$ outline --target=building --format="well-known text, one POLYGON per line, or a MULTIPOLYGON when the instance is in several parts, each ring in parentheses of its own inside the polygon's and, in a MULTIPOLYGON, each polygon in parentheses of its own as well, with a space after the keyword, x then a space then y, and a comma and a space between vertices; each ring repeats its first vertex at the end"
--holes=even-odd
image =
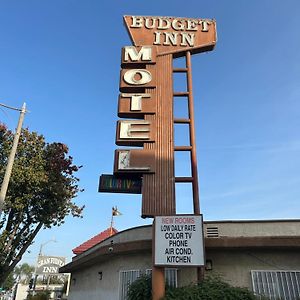
MULTIPOLYGON (((49 293, 50 299, 54 300, 55 299, 63 299, 64 291, 63 293, 64 288, 64 284, 52 284, 47 286, 46 284, 37 284, 35 290, 38 294, 38 292, 44 292, 48 291, 49 293)), ((28 284, 17 283, 16 288, 15 294, 15 298, 9 298, 7 299, 22 300, 26 300, 30 292, 32 294, 32 290, 30 291, 28 285, 28 284)))
MULTIPOLYGON (((284 299, 297 299, 300 295, 300 220, 267 220, 263 221, 214 221, 204 222, 204 228, 206 259, 206 274, 217 274, 234 286, 246 287, 258 294, 268 295, 270 299, 276 299, 280 296, 284 299)), ((128 283, 132 282, 142 274, 151 272, 152 258, 152 225, 127 229, 117 233, 101 241, 73 258, 71 262, 61 268, 59 272, 72 273, 69 300, 92 299, 125 299, 128 283)), ((182 286, 195 281, 197 274, 195 268, 181 268, 177 269, 166 269, 166 279, 172 286, 182 286)))
POLYGON ((116 228, 110 227, 109 228, 103 231, 85 242, 73 249, 72 252, 76 255, 80 254, 91 248, 104 240, 114 235, 119 232, 115 229, 116 228))

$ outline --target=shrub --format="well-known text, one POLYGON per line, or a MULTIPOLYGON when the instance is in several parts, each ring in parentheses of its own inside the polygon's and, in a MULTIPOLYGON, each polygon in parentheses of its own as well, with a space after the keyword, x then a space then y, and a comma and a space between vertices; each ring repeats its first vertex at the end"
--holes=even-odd
POLYGON ((152 298, 152 291, 151 293, 152 285, 152 280, 150 275, 142 275, 142 276, 132 283, 129 287, 129 289, 127 295, 127 299, 130 300, 151 300, 152 298))
POLYGON ((47 291, 43 292, 37 292, 37 294, 35 295, 29 295, 27 296, 27 300, 49 300, 49 294, 51 294, 47 291))
MULTIPOLYGON (((166 296, 161 300, 253 300, 257 299, 254 294, 245 288, 234 287, 223 281, 217 277, 208 277, 203 280, 200 284, 191 285, 183 287, 177 288, 166 288, 166 296)), ((151 276, 146 276, 144 275, 131 284, 128 291, 127 298, 129 300, 152 300, 151 285, 151 276)))
POLYGON ((245 288, 234 287, 224 282, 220 278, 212 277, 208 277, 200 283, 196 285, 192 285, 184 287, 178 288, 173 288, 166 292, 166 296, 162 300, 170 300, 174 299, 179 300, 253 300, 257 299, 254 294, 245 288))

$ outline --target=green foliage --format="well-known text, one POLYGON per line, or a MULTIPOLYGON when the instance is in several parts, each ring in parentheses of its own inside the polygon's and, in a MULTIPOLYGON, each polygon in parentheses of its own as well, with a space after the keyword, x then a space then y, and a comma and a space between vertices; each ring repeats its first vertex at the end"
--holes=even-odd
POLYGON ((30 279, 32 278, 34 271, 35 267, 33 266, 31 266, 27 263, 23 263, 22 265, 18 266, 15 267, 13 273, 14 271, 14 274, 18 279, 21 283, 26 284, 28 284, 30 279))
POLYGON ((127 295, 127 299, 130 300, 148 300, 152 299, 152 292, 151 294, 152 285, 151 276, 147 275, 143 275, 130 285, 129 288, 127 295))
POLYGON ((257 299, 252 292, 245 288, 233 287, 218 278, 212 277, 208 277, 199 284, 197 285, 192 285, 184 287, 171 289, 167 291, 166 295, 162 300, 169 300, 173 299, 180 300, 253 300, 257 299))
MULTIPOLYGON (((36 235, 40 229, 63 224, 66 216, 71 215, 78 217, 80 216, 83 208, 75 205, 72 201, 79 191, 78 183, 79 179, 74 174, 78 171, 79 167, 73 164, 73 158, 68 155, 68 147, 61 143, 46 143, 45 138, 35 132, 31 132, 27 129, 23 129, 19 141, 8 190, 5 201, 5 206, 0 221, 0 286, 21 259, 25 251, 32 243, 36 235)), ((12 144, 13 138, 13 134, 5 126, 0 124, 0 185, 4 176, 5 168, 12 144)))
POLYGON ((30 295, 28 295, 26 300, 49 300, 50 298, 50 293, 49 291, 45 291, 43 292, 38 292, 34 295, 28 294, 30 295))
MULTIPOLYGON (((208 277, 199 284, 195 285, 191 285, 183 287, 177 288, 166 288, 166 296, 161 300, 253 300, 257 299, 252 292, 245 288, 233 287, 223 281, 219 278, 215 277, 208 277)), ((142 276, 130 285, 127 297, 128 300, 152 300, 151 288, 152 290, 151 281, 151 276, 142 276)))
POLYGON ((8 277, 6 279, 2 287, 3 287, 4 290, 11 290, 13 287, 15 281, 14 278, 13 273, 10 273, 8 277))

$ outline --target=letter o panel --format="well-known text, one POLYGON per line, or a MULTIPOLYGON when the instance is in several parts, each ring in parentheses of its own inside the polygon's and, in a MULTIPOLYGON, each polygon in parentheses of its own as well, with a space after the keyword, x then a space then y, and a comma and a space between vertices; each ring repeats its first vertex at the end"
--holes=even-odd
POLYGON ((133 85, 144 85, 152 81, 152 76, 150 72, 146 70, 142 69, 133 69, 125 72, 124 77, 123 77, 125 82, 128 84, 133 85))

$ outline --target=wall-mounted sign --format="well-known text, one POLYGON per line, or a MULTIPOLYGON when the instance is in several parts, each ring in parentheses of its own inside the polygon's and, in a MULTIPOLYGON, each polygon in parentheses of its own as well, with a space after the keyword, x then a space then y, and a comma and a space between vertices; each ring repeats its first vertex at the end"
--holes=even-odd
POLYGON ((146 142, 155 142, 155 134, 156 130, 155 129, 154 124, 149 121, 143 120, 121 120, 117 122, 117 127, 116 144, 122 146, 142 146, 146 142))
POLYGON ((142 183, 142 179, 140 178, 133 178, 127 177, 129 178, 123 177, 119 178, 113 175, 106 175, 104 174, 100 176, 99 184, 99 188, 98 190, 99 192, 120 193, 141 194, 142 183))
POLYGON ((135 64, 141 64, 145 63, 150 64, 155 64, 156 62, 156 47, 148 46, 135 47, 133 46, 126 46, 122 48, 122 59, 121 64, 122 66, 130 64, 132 65, 135 64))
POLYGON ((155 265, 166 266, 204 266, 204 255, 203 232, 203 224, 202 215, 177 215, 173 216, 165 216, 155 217, 155 265))
POLYGON ((38 259, 36 271, 36 274, 59 274, 59 268, 65 265, 65 257, 47 256, 39 256, 38 259))
POLYGON ((155 98, 151 94, 147 93, 122 93, 119 95, 118 110, 118 116, 124 118, 132 118, 130 117, 139 118, 143 118, 145 114, 155 114, 156 104, 155 98))
POLYGON ((155 170, 155 158, 154 151, 150 150, 146 150, 134 149, 131 150, 127 149, 116 149, 115 154, 114 173, 118 174, 119 173, 127 174, 129 173, 134 174, 153 173, 155 170))
POLYGON ((168 17, 144 16, 125 16, 124 21, 132 41, 135 46, 141 46, 145 45, 152 46, 156 46, 158 55, 163 55, 173 53, 176 57, 184 55, 186 51, 190 51, 193 53, 197 53, 212 50, 216 43, 217 38, 216 33, 216 24, 215 20, 207 19, 186 18, 168 17))
POLYGON ((120 91, 127 92, 125 91, 130 91, 130 89, 138 87, 149 88, 154 88, 156 85, 156 80, 153 74, 149 71, 145 69, 123 69, 122 71, 121 69, 120 82, 120 91))

